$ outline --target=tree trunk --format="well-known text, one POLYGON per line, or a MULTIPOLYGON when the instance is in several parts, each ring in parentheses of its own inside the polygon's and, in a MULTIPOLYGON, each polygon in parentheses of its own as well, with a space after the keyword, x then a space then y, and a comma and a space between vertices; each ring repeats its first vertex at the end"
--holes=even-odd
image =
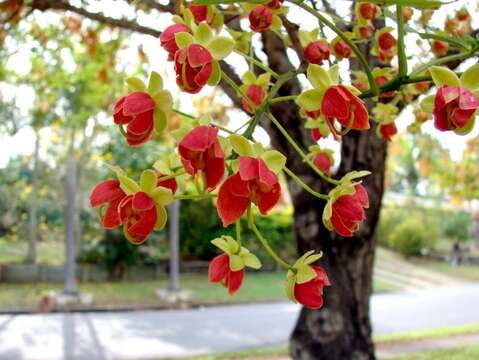
POLYGON ((76 188, 77 166, 74 153, 73 138, 72 134, 72 140, 69 152, 68 161, 66 181, 66 187, 65 191, 66 195, 65 218, 66 259, 65 266, 64 293, 74 295, 77 293, 76 280, 76 268, 75 245, 75 235, 74 231, 76 210, 75 206, 76 194, 76 188))
POLYGON ((39 160, 40 138, 40 134, 38 130, 39 129, 35 129, 35 144, 33 158, 32 183, 32 191, 30 200, 29 219, 29 237, 28 250, 26 262, 29 264, 35 264, 36 260, 36 248, 38 231, 37 226, 37 217, 38 195, 38 164, 39 160))
POLYGON ((169 213, 169 227, 170 249, 169 277, 169 290, 174 291, 179 290, 179 264, 180 260, 179 247, 179 235, 180 203, 177 199, 168 207, 169 213))
MULTIPOLYGON (((369 300, 372 290, 373 261, 376 243, 374 233, 378 221, 384 187, 384 176, 386 149, 385 142, 376 138, 373 130, 362 134, 354 133, 343 139, 342 150, 342 159, 338 176, 354 169, 367 169, 374 173, 363 181, 370 199, 370 206, 366 213, 366 219, 353 238, 343 238, 325 229, 321 220, 324 202, 311 201, 309 194, 299 191, 293 183, 289 182, 295 211, 295 231, 300 254, 312 249, 322 250, 324 255, 320 262, 327 272, 333 286, 324 289, 324 307, 316 311, 303 309, 291 338, 291 355, 296 359, 374 359, 374 348, 371 338, 371 327, 369 315, 369 300)), ((314 181, 309 181, 309 185, 314 185, 314 181)))
MULTIPOLYGON (((329 360, 360 359, 374 359, 374 347, 371 337, 371 326, 369 316, 369 299, 372 289, 372 276, 375 244, 374 233, 379 215, 384 187, 385 164, 387 144, 375 136, 375 126, 372 122, 372 129, 361 133, 352 131, 342 139, 341 162, 336 178, 352 170, 369 170, 373 174, 365 178, 364 183, 370 199, 370 206, 366 213, 366 219, 353 238, 344 238, 328 231, 322 224, 322 213, 326 202, 313 197, 292 181, 287 181, 295 212, 295 235, 300 255, 311 249, 322 251, 324 255, 320 262, 327 272, 332 284, 324 289, 324 307, 315 311, 303 309, 292 335, 290 345, 291 356, 295 359, 325 359, 329 360)), ((318 191, 325 192, 330 191, 330 186, 322 182, 312 170, 308 168, 283 137, 268 121, 264 121, 263 125, 271 137, 274 147, 286 154, 288 159, 288 167, 310 186, 318 191)), ((291 102, 277 104, 271 107, 273 113, 303 150, 312 144, 310 132, 303 127, 304 120, 300 118, 297 106, 291 102)), ((282 42, 272 32, 263 34, 264 51, 268 56, 270 67, 281 74, 292 68, 282 42)), ((290 80, 279 92, 279 96, 293 95, 302 92, 298 80, 290 80)))

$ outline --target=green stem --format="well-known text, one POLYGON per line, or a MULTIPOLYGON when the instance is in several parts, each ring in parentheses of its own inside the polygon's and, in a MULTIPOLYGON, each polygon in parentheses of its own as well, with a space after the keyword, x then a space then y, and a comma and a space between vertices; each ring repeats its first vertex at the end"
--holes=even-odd
POLYGON ((230 134, 235 134, 236 132, 229 129, 221 125, 215 123, 211 123, 211 126, 215 127, 221 130, 230 134))
POLYGON ((314 190, 305 183, 295 174, 288 168, 284 166, 284 172, 290 176, 293 180, 305 190, 314 196, 320 198, 320 199, 329 200, 329 196, 324 194, 322 194, 314 190))
POLYGON ((424 64, 413 71, 410 75, 410 77, 420 74, 428 69, 432 66, 439 65, 453 61, 460 60, 464 59, 472 55, 478 49, 474 48, 476 49, 471 49, 470 51, 452 55, 439 58, 433 60, 425 64, 424 64))
POLYGON ((173 108, 172 111, 178 114, 186 117, 192 119, 196 119, 196 117, 186 113, 177 109, 173 108))
POLYGON ((217 194, 214 194, 208 193, 206 194, 201 194, 183 195, 176 195, 174 198, 178 200, 202 200, 204 199, 217 197, 217 194))
POLYGON ((274 116, 274 115, 268 112, 267 115, 271 121, 278 129, 294 149, 307 164, 322 178, 326 181, 338 185, 339 181, 331 178, 318 169, 311 160, 301 148, 297 144, 292 138, 287 131, 279 122, 274 116))
MULTIPOLYGON (((433 79, 429 76, 416 76, 414 77, 406 77, 400 78, 398 77, 393 79, 379 88, 381 93, 389 91, 398 90, 402 85, 420 82, 425 81, 430 81, 433 79)), ((360 98, 369 98, 375 96, 371 92, 367 91, 359 95, 360 98)))
POLYGON ((250 63, 252 63, 266 72, 270 73, 272 77, 276 78, 276 79, 280 78, 280 75, 256 59, 252 56, 246 54, 240 51, 236 50, 234 50, 234 52, 248 60, 249 60, 250 63))
POLYGON ((341 30, 333 23, 324 16, 301 0, 287 0, 313 15, 320 21, 327 26, 339 36, 343 40, 349 45, 363 67, 366 73, 371 91, 376 97, 379 93, 379 91, 370 67, 368 62, 359 48, 349 39, 345 33, 341 30))
POLYGON ((274 98, 270 100, 270 104, 278 103, 288 101, 295 100, 297 97, 297 95, 291 95, 287 96, 282 96, 274 98))
POLYGON ((403 9, 402 5, 396 5, 396 18, 398 29, 398 57, 399 73, 399 77, 403 77, 407 75, 408 71, 408 67, 405 49, 405 33, 403 13, 403 9))
POLYGON ((262 245, 267 252, 276 262, 282 266, 287 269, 290 269, 292 267, 288 263, 279 257, 279 256, 271 247, 268 242, 262 235, 258 228, 256 227, 253 214, 250 208, 248 210, 248 224, 250 228, 251 228, 262 245))
POLYGON ((178 176, 180 176, 186 173, 185 170, 181 169, 182 170, 177 171, 172 174, 163 176, 157 179, 159 180, 156 181, 161 182, 174 178, 178 176))
POLYGON ((239 220, 235 222, 236 236, 236 240, 239 245, 239 251, 241 248, 241 225, 239 220))

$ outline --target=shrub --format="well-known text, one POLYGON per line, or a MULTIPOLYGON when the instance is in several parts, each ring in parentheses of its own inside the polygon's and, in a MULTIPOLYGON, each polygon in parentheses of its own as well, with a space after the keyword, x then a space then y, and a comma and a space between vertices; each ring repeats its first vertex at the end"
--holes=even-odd
POLYGON ((416 216, 410 216, 401 223, 395 227, 389 238, 390 246, 397 251, 406 256, 420 255, 422 250, 425 249, 431 248, 437 239, 439 232, 437 228, 428 226, 428 224, 424 222, 424 218, 416 216))

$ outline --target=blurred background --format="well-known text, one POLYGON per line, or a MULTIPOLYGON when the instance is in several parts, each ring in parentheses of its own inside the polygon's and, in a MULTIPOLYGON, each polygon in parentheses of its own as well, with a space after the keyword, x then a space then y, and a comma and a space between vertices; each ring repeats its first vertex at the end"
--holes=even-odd
MULTIPOLYGON (((124 92, 123 79, 128 76, 146 77, 150 70, 157 70, 165 77, 171 89, 176 89, 173 77, 166 74, 164 54, 157 39, 125 34, 117 29, 72 14, 36 11, 17 25, 0 31, 0 233, 0 359, 37 359, 76 358, 105 359, 174 357, 258 348, 269 349, 225 355, 221 358, 287 358, 286 343, 298 312, 297 306, 284 303, 284 272, 278 270, 250 234, 245 234, 244 243, 264 262, 263 270, 248 275, 240 292, 231 298, 223 287, 207 283, 207 263, 218 253, 209 240, 233 230, 223 230, 212 201, 182 201, 178 221, 179 241, 175 241, 175 224, 168 230, 156 232, 140 247, 125 241, 121 230, 105 231, 100 225, 94 210, 89 207, 89 194, 94 185, 111 175, 104 163, 116 164, 136 175, 174 148, 168 139, 158 138, 139 148, 129 149, 111 118, 112 105, 124 92), (68 207, 73 210, 71 219, 65 221, 68 207), (273 322, 269 312, 274 310, 278 322, 273 322), (198 339, 189 336, 205 330, 198 339), (246 323, 247 314, 257 314, 246 323), (239 307, 222 307, 234 303, 239 307)), ((479 315, 461 307, 460 301, 443 294, 468 294, 468 285, 479 281, 479 142, 476 132, 461 142, 444 141, 426 129, 423 133, 396 135, 389 149, 386 190, 378 231, 378 248, 374 269, 373 323, 379 350, 389 358, 444 345, 429 345, 424 339, 448 338, 451 343, 444 348, 455 348, 468 339, 477 342, 479 330, 479 315), (435 309, 434 302, 450 301, 451 311, 462 315, 448 322, 435 309), (412 319, 416 311, 421 313, 416 324, 412 319), (409 325, 401 323, 401 317, 408 317, 409 325), (413 306, 406 302, 415 296, 413 306)), ((285 194, 279 207, 267 217, 258 218, 258 226, 284 259, 295 260, 297 252, 292 225, 292 208, 289 196, 285 194)), ((195 97, 175 98, 178 107, 198 116, 208 115, 218 123, 235 126, 247 120, 219 90, 210 89, 195 97)), ((478 347, 466 347, 466 355, 445 351, 444 359, 479 359, 478 347)), ((260 128, 255 136, 266 146, 269 142, 268 135, 260 128)), ((404 129, 411 115, 406 112, 399 121, 404 129)), ((114 13, 121 10, 103 2, 114 13)), ((142 14, 145 24, 155 23, 142 14)))

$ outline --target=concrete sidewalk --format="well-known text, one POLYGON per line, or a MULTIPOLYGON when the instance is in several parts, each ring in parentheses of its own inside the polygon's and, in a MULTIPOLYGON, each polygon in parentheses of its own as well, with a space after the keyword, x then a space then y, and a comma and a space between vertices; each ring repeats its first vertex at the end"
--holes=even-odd
MULTIPOLYGON (((233 351, 248 348, 273 346, 286 344, 297 317, 300 307, 290 303, 273 303, 269 304, 234 305, 185 310, 58 314, 32 315, 0 315, 0 359, 5 360, 23 359, 27 360, 86 359, 90 360, 105 359, 146 359, 168 357, 176 357, 217 352, 233 351)), ((388 294, 374 295, 371 302, 372 319, 375 334, 469 324, 479 322, 479 283, 464 286, 388 294)))

